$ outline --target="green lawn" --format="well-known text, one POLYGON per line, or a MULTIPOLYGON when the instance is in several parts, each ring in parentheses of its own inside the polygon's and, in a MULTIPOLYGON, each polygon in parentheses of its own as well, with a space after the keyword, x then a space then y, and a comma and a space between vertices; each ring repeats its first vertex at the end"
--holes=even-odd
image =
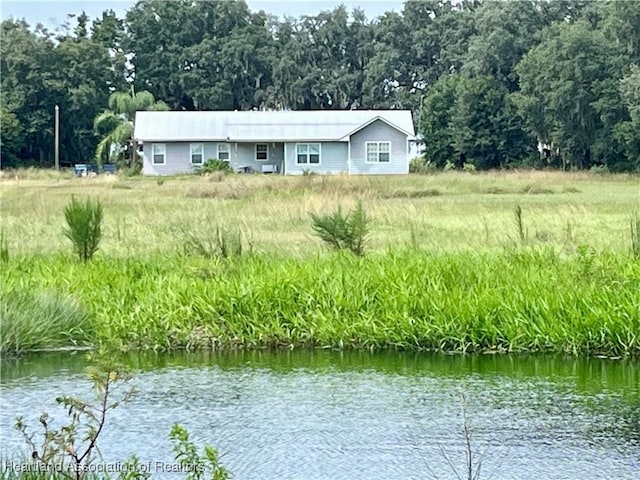
POLYGON ((204 236, 215 233, 215 227, 240 229, 258 252, 303 256, 315 253, 322 247, 311 234, 309 212, 329 212, 339 206, 350 208, 361 198, 373 222, 370 246, 374 251, 410 244, 438 252, 499 250, 519 237, 514 220, 514 208, 520 204, 530 243, 551 245, 571 250, 580 245, 620 252, 630 249, 629 216, 634 209, 640 209, 640 177, 624 175, 597 175, 584 173, 530 172, 473 174, 451 172, 427 176, 371 177, 321 176, 293 177, 245 175, 199 177, 191 176, 164 178, 120 178, 116 177, 70 178, 50 173, 47 178, 4 178, 0 184, 2 192, 2 226, 12 254, 67 252, 69 247, 63 233, 63 209, 72 194, 102 199, 105 209, 105 234, 100 254, 117 257, 177 252, 185 238, 180 232, 192 231, 204 236))
POLYGON ((119 347, 143 349, 305 347, 386 349, 390 348, 468 351, 548 351, 619 356, 640 353, 640 260, 631 255, 630 217, 640 206, 639 177, 539 172, 472 174, 455 172, 428 176, 370 177, 189 176, 162 179, 102 177, 81 179, 43 172, 2 181, 2 228, 10 251, 0 273, 0 315, 2 319, 2 352, 114 341, 119 347), (365 258, 328 252, 312 234, 310 213, 352 208, 360 199, 372 220, 372 233, 365 258), (105 206, 105 239, 95 259, 84 265, 75 258, 63 233, 63 211, 72 194, 99 198, 105 206), (217 229, 240 230, 244 245, 243 255, 230 258, 209 257, 186 247, 188 239, 215 243, 217 229), (524 241, 515 223, 514 208, 522 207, 524 241))

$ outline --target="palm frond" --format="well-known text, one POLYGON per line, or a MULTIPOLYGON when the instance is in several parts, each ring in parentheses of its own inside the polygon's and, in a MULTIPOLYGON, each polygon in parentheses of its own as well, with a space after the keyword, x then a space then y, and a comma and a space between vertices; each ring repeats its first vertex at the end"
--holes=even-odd
POLYGON ((131 122, 126 122, 117 126, 109 136, 111 137, 113 143, 124 144, 128 142, 131 138, 133 134, 133 126, 131 122))
POLYGON ((118 114, 123 114, 128 118, 126 119, 131 119, 132 115, 136 110, 133 98, 127 93, 119 92, 115 92, 110 96, 109 101, 109 109, 118 114))
POLYGON ((155 103, 155 99, 153 95, 149 92, 145 90, 146 91, 141 91, 136 93, 132 103, 134 104, 136 110, 144 110, 151 109, 155 103))
POLYGON ((113 131, 113 130, 126 120, 122 116, 117 114, 112 111, 107 110, 101 113, 95 117, 93 125, 93 129, 97 134, 102 135, 106 135, 113 131))
POLYGON ((154 104, 150 106, 149 110, 156 111, 166 111, 170 110, 169 106, 164 102, 163 101, 159 101, 154 104))

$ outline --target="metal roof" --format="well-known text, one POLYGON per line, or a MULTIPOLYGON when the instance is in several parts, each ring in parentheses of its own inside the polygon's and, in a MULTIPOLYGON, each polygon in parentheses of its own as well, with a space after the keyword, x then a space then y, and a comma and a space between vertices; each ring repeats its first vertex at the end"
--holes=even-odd
POLYGON ((413 138, 414 130, 411 111, 407 110, 316 110, 312 111, 179 111, 171 112, 143 111, 136 112, 134 137, 140 141, 301 141, 346 141, 350 135, 379 118, 413 138))

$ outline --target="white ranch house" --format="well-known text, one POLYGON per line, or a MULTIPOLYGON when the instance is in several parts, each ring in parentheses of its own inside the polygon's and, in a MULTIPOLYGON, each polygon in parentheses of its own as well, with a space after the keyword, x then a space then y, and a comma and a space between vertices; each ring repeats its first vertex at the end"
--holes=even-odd
POLYGON ((234 171, 247 172, 278 173, 292 175, 301 174, 307 171, 322 174, 407 174, 409 170, 409 147, 415 136, 411 112, 407 110, 324 110, 320 111, 229 111, 169 112, 140 111, 136 113, 134 137, 141 146, 143 157, 143 175, 167 175, 193 172, 207 160, 215 158, 229 162, 234 171))

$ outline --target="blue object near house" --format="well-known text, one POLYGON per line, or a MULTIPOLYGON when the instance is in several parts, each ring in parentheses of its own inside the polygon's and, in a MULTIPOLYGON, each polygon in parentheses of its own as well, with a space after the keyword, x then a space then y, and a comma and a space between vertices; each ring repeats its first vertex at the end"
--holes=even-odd
POLYGON ((89 170, 89 166, 86 164, 75 164, 74 167, 74 172, 76 176, 87 176, 89 170))
POLYGON ((167 175, 194 172, 209 159, 215 158, 229 162, 233 170, 295 175, 310 172, 321 174, 407 174, 409 170, 409 148, 415 137, 411 110, 323 110, 319 111, 225 111, 177 112, 137 111, 134 136, 143 147, 143 175, 167 175))
POLYGON ((104 164, 102 168, 103 168, 103 172, 106 174, 115 174, 117 170, 115 164, 104 164))
POLYGON ((90 174, 99 174, 98 165, 84 164, 74 164, 74 172, 76 176, 85 177, 90 174))

